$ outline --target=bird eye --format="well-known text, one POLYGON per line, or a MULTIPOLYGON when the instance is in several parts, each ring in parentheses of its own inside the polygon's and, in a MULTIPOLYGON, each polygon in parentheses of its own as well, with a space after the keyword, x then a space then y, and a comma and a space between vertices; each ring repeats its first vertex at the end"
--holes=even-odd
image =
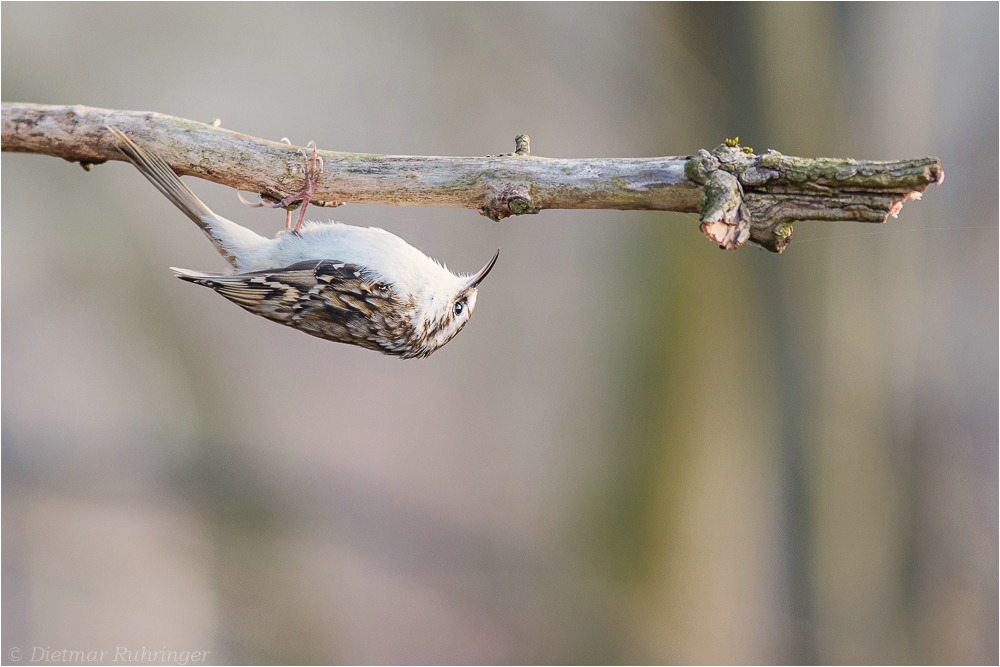
POLYGON ((463 311, 464 307, 464 301, 459 301, 455 303, 453 310, 456 317, 460 315, 463 311))

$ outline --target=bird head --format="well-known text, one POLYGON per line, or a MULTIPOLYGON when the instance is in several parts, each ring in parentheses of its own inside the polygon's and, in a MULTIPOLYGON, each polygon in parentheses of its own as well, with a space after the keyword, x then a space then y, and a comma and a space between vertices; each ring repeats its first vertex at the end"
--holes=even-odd
POLYGON ((499 249, 487 264, 479 271, 473 275, 461 276, 448 272, 448 277, 430 281, 415 295, 414 326, 417 341, 410 353, 403 356, 421 358, 428 356, 456 336, 468 322, 476 306, 479 285, 492 269, 496 262, 499 254, 499 249))

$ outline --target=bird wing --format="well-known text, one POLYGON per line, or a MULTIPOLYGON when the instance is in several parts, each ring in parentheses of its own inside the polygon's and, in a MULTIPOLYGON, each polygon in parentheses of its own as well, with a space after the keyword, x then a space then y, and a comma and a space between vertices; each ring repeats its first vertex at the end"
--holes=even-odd
POLYGON ((398 328, 398 309, 392 301, 395 297, 388 285, 373 279, 363 267, 334 260, 309 260, 278 269, 265 270, 229 275, 203 273, 173 268, 179 278, 208 287, 250 312, 324 338, 364 345, 362 340, 374 342, 376 338, 381 339, 387 328, 398 328))

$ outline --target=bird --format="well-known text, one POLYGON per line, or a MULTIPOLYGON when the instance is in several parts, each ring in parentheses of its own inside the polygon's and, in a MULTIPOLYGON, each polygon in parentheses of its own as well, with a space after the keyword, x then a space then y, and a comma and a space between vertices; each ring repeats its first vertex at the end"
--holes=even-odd
MULTIPOLYGON (((424 359, 454 338, 468 322, 476 306, 479 286, 495 265, 500 251, 476 274, 459 276, 394 234, 376 227, 362 227, 333 222, 304 222, 269 239, 214 213, 184 184, 165 160, 149 149, 140 146, 122 132, 109 126, 119 150, 151 183, 201 229, 228 263, 226 273, 211 273, 171 267, 177 278, 211 289, 251 313, 323 339, 353 345, 405 359, 424 359)), ((310 192, 319 173, 307 163, 305 193, 310 192)))

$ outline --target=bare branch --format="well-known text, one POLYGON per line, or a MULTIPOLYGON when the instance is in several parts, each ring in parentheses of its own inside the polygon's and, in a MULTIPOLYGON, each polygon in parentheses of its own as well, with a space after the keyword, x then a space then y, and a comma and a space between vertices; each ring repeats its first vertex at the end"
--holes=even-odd
MULTIPOLYGON (((909 198, 917 198, 931 184, 943 181, 943 171, 937 158, 887 162, 794 158, 771 151, 761 157, 727 144, 694 156, 649 158, 557 159, 530 156, 528 136, 519 135, 514 153, 481 157, 393 156, 319 151, 325 170, 314 192, 313 205, 332 206, 350 203, 463 207, 477 210, 494 220, 551 209, 659 210, 700 213, 703 233, 730 250, 749 240, 779 253, 791 238, 791 223, 798 220, 853 220, 861 222, 883 222, 909 198)), ((116 127, 141 144, 151 145, 180 175, 191 175, 278 200, 301 189, 304 172, 299 147, 240 134, 220 127, 218 122, 206 124, 151 112, 122 111, 73 106, 2 103, 2 150, 50 155, 80 163, 86 169, 109 160, 124 160, 106 126, 116 127)))

